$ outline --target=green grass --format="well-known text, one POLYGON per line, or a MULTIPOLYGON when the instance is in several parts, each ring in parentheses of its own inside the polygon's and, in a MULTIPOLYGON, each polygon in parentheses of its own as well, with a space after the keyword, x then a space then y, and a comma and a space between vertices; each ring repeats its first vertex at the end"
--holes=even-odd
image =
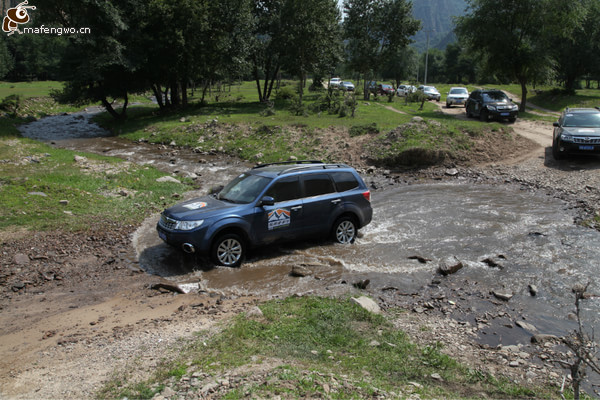
POLYGON ((18 95, 26 99, 34 97, 48 97, 52 91, 61 90, 63 86, 63 82, 53 81, 35 81, 31 82, 0 82, 0 100, 10 95, 18 95))
POLYGON ((0 139, 0 159, 2 163, 2 175, 0 179, 0 229, 5 230, 15 229, 44 230, 56 229, 73 230, 85 229, 92 221, 112 221, 127 224, 139 224, 150 212, 158 212, 167 205, 176 201, 172 196, 175 192, 182 193, 192 188, 187 184, 159 183, 155 180, 165 174, 153 168, 131 165, 119 159, 57 149, 32 140, 16 139, 0 139), (87 162, 76 162, 75 155, 86 156, 87 162))
POLYGON ((150 389, 169 383, 176 388, 180 375, 174 381, 164 372, 188 365, 187 376, 195 372, 216 377, 227 375, 230 370, 245 371, 250 377, 253 373, 252 365, 272 365, 265 378, 244 386, 220 391, 218 397, 231 399, 248 398, 267 398, 277 395, 287 398, 320 397, 340 399, 365 398, 378 394, 388 398, 399 397, 398 393, 406 393, 411 382, 417 382, 424 386, 416 391, 424 397, 469 398, 483 393, 492 398, 552 398, 557 394, 551 389, 529 388, 467 368, 441 352, 441 344, 435 343, 425 346, 418 346, 411 342, 405 333, 397 329, 383 316, 370 313, 348 300, 331 299, 314 297, 291 297, 284 300, 275 300, 261 305, 263 316, 251 318, 241 313, 214 337, 208 338, 203 334, 186 348, 179 351, 180 356, 170 361, 166 360, 160 371, 156 371, 153 377, 142 382, 113 380, 100 393, 101 398, 121 398, 125 395, 137 398, 148 398, 144 393, 151 393, 150 389), (444 381, 436 381, 430 377, 436 372, 444 381), (326 384, 334 389, 327 394, 324 388, 326 384))

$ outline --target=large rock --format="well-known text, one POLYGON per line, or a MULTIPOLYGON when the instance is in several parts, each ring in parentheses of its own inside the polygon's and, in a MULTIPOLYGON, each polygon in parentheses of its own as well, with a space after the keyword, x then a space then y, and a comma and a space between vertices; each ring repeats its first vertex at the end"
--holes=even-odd
POLYGON ((303 277, 310 276, 313 274, 313 270, 303 265, 294 265, 290 273, 290 276, 297 277, 303 277))
POLYGON ((492 291, 492 294, 497 298, 504 301, 508 301, 513 297, 513 293, 504 292, 496 291, 492 291))
POLYGON ((17 253, 19 254, 15 254, 13 260, 16 265, 25 265, 29 264, 30 260, 29 256, 25 254, 21 253, 17 253))
POLYGON ((365 296, 360 296, 362 297, 354 298, 353 296, 352 301, 353 301, 360 306, 368 311, 369 311, 376 314, 381 314, 381 310, 377 303, 375 301, 370 298, 365 296))
POLYGON ((537 343, 554 342, 558 342, 559 338, 557 336, 548 334, 534 334, 531 338, 531 343, 537 343))
POLYGON ((440 262, 438 270, 439 273, 445 276, 456 273, 463 268, 463 263, 454 256, 446 259, 440 262))
POLYGON ((515 321, 515 324, 520 327, 524 329, 530 333, 533 333, 538 332, 538 329, 533 325, 527 322, 521 321, 515 321))

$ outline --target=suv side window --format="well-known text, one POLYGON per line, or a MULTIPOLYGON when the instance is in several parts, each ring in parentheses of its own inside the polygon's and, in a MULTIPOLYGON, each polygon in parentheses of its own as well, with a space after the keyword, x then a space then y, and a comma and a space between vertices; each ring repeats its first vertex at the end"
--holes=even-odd
POLYGON ((337 192, 342 192, 354 189, 358 187, 359 183, 354 175, 350 172, 333 172, 332 175, 336 188, 337 192))
POLYGON ((331 193, 335 192, 334 186, 328 174, 312 174, 304 176, 304 183, 305 193, 306 197, 311 197, 331 193))
POLYGON ((281 179, 274 183, 272 187, 267 191, 266 195, 274 198, 276 202, 280 202, 292 200, 297 199, 301 197, 301 193, 300 188, 299 179, 296 175, 296 177, 286 177, 281 179))

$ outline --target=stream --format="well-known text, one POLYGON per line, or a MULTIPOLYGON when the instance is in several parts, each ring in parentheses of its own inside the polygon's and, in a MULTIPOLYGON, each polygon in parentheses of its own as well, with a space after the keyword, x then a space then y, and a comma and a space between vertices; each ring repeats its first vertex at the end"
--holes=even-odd
MULTIPOLYGON (((368 280, 368 293, 384 293, 389 305, 408 305, 415 299, 442 291, 446 299, 465 305, 454 309, 455 318, 473 321, 473 314, 480 315, 502 303, 513 315, 523 316, 542 333, 562 335, 576 328, 576 323, 567 317, 574 309, 573 285, 590 283, 588 292, 600 294, 600 280, 597 269, 600 264, 600 232, 574 225, 574 214, 564 202, 544 194, 523 190, 510 185, 488 185, 456 182, 452 183, 389 185, 383 190, 372 190, 373 222, 362 230, 355 244, 346 246, 325 242, 314 242, 277 245, 252 251, 240 269, 215 268, 163 243, 156 234, 155 226, 159 216, 153 214, 139 227, 132 240, 141 267, 149 273, 159 275, 185 287, 233 296, 253 294, 268 297, 282 297, 294 294, 325 294, 345 290, 349 284, 368 280), (444 277, 438 273, 438 265, 449 257, 456 257, 464 266, 457 273, 444 277), (314 272, 310 276, 294 277, 290 273, 294 265, 302 265, 314 272), (510 300, 497 300, 490 292, 510 293, 510 300)), ((250 166, 235 159, 201 155, 169 146, 132 142, 113 136, 89 121, 97 110, 91 109, 83 112, 44 118, 20 127, 23 136, 48 142, 58 147, 119 157, 139 164, 151 165, 169 174, 194 177, 200 184, 201 190, 187 194, 186 198, 206 194, 211 187, 224 184, 250 166)), ((492 345, 526 342, 532 332, 506 327, 499 321, 488 330, 482 329, 481 341, 492 345)), ((600 299, 596 297, 584 302, 583 316, 586 325, 600 332, 600 299)))

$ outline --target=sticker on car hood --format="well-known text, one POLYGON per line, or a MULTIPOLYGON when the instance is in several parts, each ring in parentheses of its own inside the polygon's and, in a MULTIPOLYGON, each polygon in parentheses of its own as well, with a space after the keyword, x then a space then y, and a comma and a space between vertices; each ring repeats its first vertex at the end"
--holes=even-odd
POLYGON ((190 210, 195 210, 206 207, 208 203, 204 202, 194 202, 192 203, 184 204, 183 207, 190 210))
POLYGON ((289 209, 276 209, 268 212, 268 230, 271 230, 284 227, 289 226, 291 221, 291 214, 289 209))

